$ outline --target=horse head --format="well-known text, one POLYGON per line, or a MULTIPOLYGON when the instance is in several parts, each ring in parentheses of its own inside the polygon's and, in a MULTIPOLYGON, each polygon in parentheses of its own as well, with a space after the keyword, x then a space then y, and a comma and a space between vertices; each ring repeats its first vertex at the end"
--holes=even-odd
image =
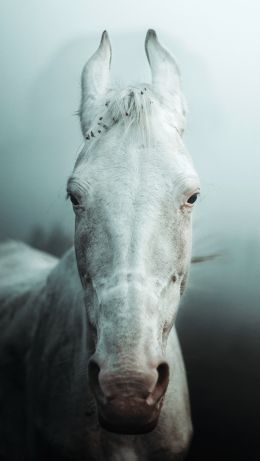
POLYGON ((184 145, 182 136, 185 122, 185 107, 181 90, 179 70, 173 57, 159 42, 155 31, 149 30, 146 37, 145 47, 152 74, 152 83, 120 88, 110 88, 111 47, 107 32, 103 33, 100 46, 84 67, 82 74, 82 98, 79 112, 82 130, 85 141, 67 185, 67 190, 75 212, 75 247, 78 269, 84 291, 88 330, 88 380, 96 401, 101 426, 109 430, 120 433, 144 433, 150 431, 156 426, 170 377, 174 381, 174 365, 169 361, 170 338, 180 300, 187 278, 191 255, 191 212, 199 191, 199 179, 184 145))

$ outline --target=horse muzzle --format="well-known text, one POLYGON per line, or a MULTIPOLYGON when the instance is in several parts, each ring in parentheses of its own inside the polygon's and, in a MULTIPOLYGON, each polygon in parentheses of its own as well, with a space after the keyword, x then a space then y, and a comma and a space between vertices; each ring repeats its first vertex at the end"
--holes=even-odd
POLYGON ((158 421, 169 379, 169 368, 166 363, 162 363, 156 368, 145 373, 139 374, 128 374, 129 377, 108 373, 101 373, 99 367, 95 362, 91 360, 89 366, 89 381, 96 400, 100 426, 108 431, 123 434, 143 434, 152 431, 156 426, 158 421))
POLYGON ((111 432, 126 434, 140 434, 150 432, 156 427, 158 420, 162 402, 152 405, 148 405, 144 399, 133 397, 131 398, 116 398, 105 405, 104 406, 98 405, 98 416, 101 427, 111 432))

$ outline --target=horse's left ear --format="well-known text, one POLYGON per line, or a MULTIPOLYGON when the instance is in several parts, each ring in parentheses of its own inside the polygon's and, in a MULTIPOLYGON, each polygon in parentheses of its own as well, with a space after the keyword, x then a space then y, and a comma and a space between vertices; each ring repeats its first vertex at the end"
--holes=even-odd
POLYGON ((95 117, 97 108, 100 102, 104 97, 108 88, 110 72, 110 67, 112 52, 108 33, 104 30, 99 47, 83 68, 81 79, 81 88, 82 92, 81 99, 81 104, 79 113, 83 135, 85 136, 89 128, 94 117, 95 117))
POLYGON ((171 54, 159 43, 156 32, 150 28, 147 33, 145 41, 145 48, 147 57, 150 65, 152 76, 152 82, 154 90, 165 100, 165 102, 169 101, 170 107, 176 114, 176 121, 178 130, 183 131, 185 123, 185 105, 181 89, 181 82, 179 69, 175 60, 171 54))

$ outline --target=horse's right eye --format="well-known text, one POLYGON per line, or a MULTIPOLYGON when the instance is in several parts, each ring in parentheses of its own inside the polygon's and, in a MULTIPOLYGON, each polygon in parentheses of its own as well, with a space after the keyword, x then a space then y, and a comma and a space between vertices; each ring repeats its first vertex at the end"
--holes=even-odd
POLYGON ((79 202, 77 198, 71 193, 68 194, 68 195, 70 199, 73 206, 75 207, 79 206, 79 202))
POLYGON ((194 204, 198 197, 198 193, 194 193, 196 194, 191 195, 187 201, 187 203, 192 204, 190 205, 194 204))

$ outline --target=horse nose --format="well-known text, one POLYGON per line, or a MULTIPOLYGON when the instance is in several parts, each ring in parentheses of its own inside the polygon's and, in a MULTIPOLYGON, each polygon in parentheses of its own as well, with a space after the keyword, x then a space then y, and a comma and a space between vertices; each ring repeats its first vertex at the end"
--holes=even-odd
POLYGON ((119 398, 137 397, 145 401, 150 405, 155 404, 165 394, 169 380, 169 365, 165 362, 161 362, 157 367, 153 367, 143 372, 138 373, 134 370, 130 371, 128 369, 127 373, 119 372, 112 372, 105 369, 101 369, 98 363, 94 359, 90 359, 89 364, 89 384, 97 400, 104 404, 109 400, 119 398))
POLYGON ((166 391, 169 379, 169 367, 167 363, 163 362, 145 372, 137 372, 133 369, 124 373, 110 371, 105 367, 102 369, 96 361, 92 358, 89 363, 89 383, 96 399, 99 422, 102 428, 112 432, 124 434, 140 434, 149 432, 156 427, 163 401, 163 397, 166 391))

